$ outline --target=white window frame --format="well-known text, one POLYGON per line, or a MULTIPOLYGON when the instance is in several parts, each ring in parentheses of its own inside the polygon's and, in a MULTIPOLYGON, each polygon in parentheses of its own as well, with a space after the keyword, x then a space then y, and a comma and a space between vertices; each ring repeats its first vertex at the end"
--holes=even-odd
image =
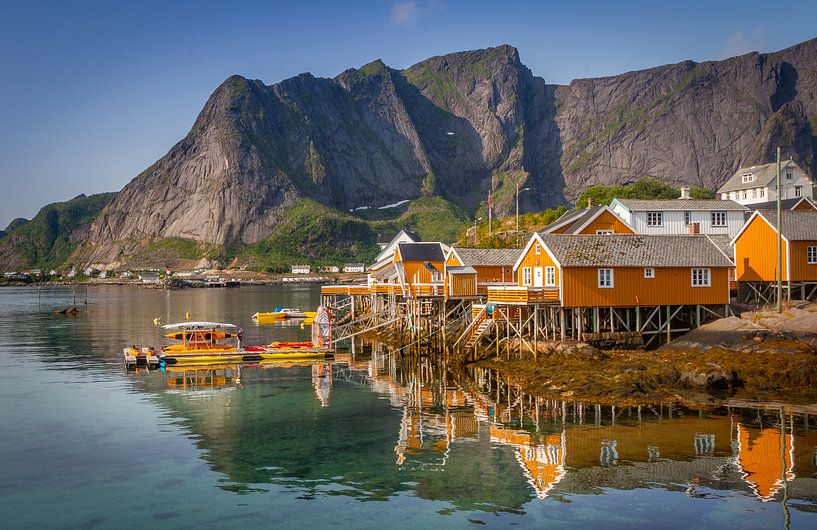
POLYGON ((801 197, 802 195, 802 186, 797 185, 794 187, 794 191, 795 197, 801 197))
POLYGON ((691 268, 691 287, 711 287, 711 268, 691 268))
POLYGON ((598 288, 614 288, 614 269, 608 268, 598 268, 597 271, 598 288))
POLYGON ((528 286, 532 285, 532 268, 530 267, 523 267, 522 272, 522 282, 524 286, 528 286))
POLYGON ((685 211, 683 212, 684 218, 684 224, 685 226, 689 226, 692 222, 692 218, 691 211, 685 211))
POLYGON ((541 253, 541 244, 537 243, 536 242, 534 249, 535 256, 536 255, 540 255, 541 253))
POLYGON ((747 174, 742 175, 742 182, 744 183, 751 182, 755 180, 753 174, 749 173, 747 174))
POLYGON ((807 263, 810 264, 817 264, 817 246, 808 246, 807 249, 807 263))
POLYGON ((786 172, 786 180, 793 180, 793 170, 791 169, 787 169, 786 172))
POLYGON ((765 197, 765 188, 759 188, 758 198, 759 197, 765 197))
POLYGON ((647 279, 654 279, 655 277, 655 272, 654 268, 650 267, 646 267, 645 269, 644 267, 644 278, 647 279))
POLYGON ((711 225, 714 227, 728 227, 727 219, 728 220, 726 211, 711 211, 711 225), (720 220, 722 222, 717 222, 720 220))
POLYGON ((646 211, 646 218, 647 226, 654 227, 659 227, 663 226, 663 211, 646 211))
POLYGON ((596 235, 610 235, 614 234, 614 231, 609 229, 599 229, 595 231, 596 235))
POLYGON ((556 287, 556 279, 555 266, 545 266, 545 272, 544 285, 547 287, 556 287))

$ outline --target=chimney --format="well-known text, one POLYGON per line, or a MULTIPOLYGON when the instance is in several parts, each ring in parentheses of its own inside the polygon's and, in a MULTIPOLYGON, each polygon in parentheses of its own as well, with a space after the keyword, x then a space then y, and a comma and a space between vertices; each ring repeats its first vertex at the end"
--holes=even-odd
POLYGON ((594 204, 593 203, 593 199, 592 197, 588 197, 587 202, 587 207, 588 209, 593 208, 594 204))
POLYGON ((691 199, 690 192, 690 188, 685 186, 680 188, 680 190, 681 194, 680 199, 687 199, 685 200, 691 199))
POLYGON ((700 234, 700 223, 690 223, 689 226, 689 231, 690 235, 696 235, 700 234))

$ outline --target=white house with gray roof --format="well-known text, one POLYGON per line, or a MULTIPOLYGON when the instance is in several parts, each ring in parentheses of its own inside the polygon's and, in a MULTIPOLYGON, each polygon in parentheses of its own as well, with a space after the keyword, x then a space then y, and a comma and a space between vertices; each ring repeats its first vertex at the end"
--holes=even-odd
POLYGON ((731 200, 701 200, 688 198, 687 190, 682 190, 682 198, 646 200, 636 199, 614 199, 611 204, 612 211, 621 218, 638 234, 663 235, 698 234, 734 236, 743 226, 745 219, 744 213, 748 208, 731 200))
MULTIPOLYGON (((776 174, 776 163, 771 163, 760 165, 740 168, 733 175, 717 192, 722 200, 731 200, 744 205, 776 201, 777 197, 776 174)), ((781 164, 781 199, 812 198, 814 193, 814 183, 792 159, 781 164)))

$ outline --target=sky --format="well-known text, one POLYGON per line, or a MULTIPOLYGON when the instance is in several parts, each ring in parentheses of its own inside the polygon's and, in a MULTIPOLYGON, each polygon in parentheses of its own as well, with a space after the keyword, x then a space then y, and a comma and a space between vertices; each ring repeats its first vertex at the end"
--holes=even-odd
POLYGON ((515 45, 524 64, 548 82, 565 84, 576 78, 605 76, 690 59, 698 61, 720 59, 753 51, 775 51, 817 36, 817 2, 700 1, 672 2, 640 1, 585 1, 555 2, 416 0, 253 2, 75 0, 46 2, 0 0, 0 229, 15 217, 31 218, 42 205, 84 194, 118 190, 186 135, 209 95, 228 76, 238 74, 272 84, 303 72, 328 78, 379 58, 393 68, 403 68, 435 55, 505 44, 515 45))

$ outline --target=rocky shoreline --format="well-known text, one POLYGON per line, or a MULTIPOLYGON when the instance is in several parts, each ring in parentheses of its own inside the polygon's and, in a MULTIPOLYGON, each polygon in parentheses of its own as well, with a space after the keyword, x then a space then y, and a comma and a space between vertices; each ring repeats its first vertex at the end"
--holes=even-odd
POLYGON ((620 350, 602 351, 582 343, 558 346, 536 356, 520 354, 516 357, 493 356, 477 361, 475 365, 495 370, 529 394, 554 399, 572 399, 595 403, 628 405, 665 401, 682 403, 731 399, 766 401, 770 399, 792 403, 817 403, 817 305, 801 302, 789 305, 781 315, 768 311, 745 312, 740 316, 721 319, 701 327, 656 350, 620 350))

